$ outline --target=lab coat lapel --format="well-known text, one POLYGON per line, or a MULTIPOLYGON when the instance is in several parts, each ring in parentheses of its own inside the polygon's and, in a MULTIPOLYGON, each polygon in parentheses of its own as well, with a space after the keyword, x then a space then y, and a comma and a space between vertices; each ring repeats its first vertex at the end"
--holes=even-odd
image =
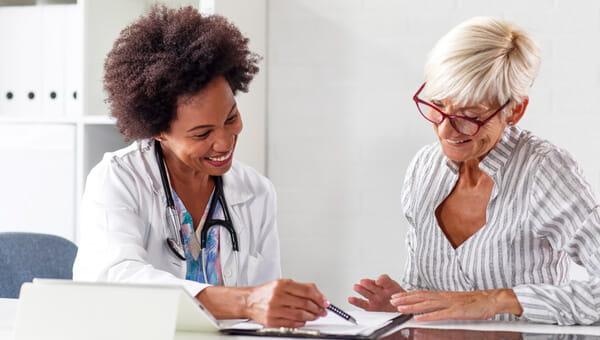
POLYGON ((247 247, 249 243, 248 222, 243 220, 241 214, 242 206, 253 198, 254 194, 247 183, 243 182, 238 166, 234 163, 233 167, 223 177, 223 191, 238 239, 238 244, 240 249, 238 257, 240 263, 236 265, 231 243, 230 236, 224 228, 221 229, 220 238, 220 253, 222 268, 222 272, 225 285, 230 286, 236 285, 241 286, 247 285, 245 276, 240 277, 240 273, 244 267, 248 251, 247 247))

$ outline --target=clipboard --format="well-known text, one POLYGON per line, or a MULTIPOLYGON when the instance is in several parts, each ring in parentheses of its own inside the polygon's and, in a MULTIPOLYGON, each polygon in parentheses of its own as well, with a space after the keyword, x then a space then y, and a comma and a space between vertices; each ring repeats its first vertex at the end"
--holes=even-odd
POLYGON ((401 314, 390 319, 376 328, 371 328, 368 333, 350 334, 342 334, 314 329, 302 328, 270 328, 266 327, 257 329, 234 328, 224 328, 220 329, 221 334, 232 335, 257 336, 277 337, 298 338, 340 339, 367 340, 375 340, 399 330, 401 325, 412 318, 413 314, 401 314))

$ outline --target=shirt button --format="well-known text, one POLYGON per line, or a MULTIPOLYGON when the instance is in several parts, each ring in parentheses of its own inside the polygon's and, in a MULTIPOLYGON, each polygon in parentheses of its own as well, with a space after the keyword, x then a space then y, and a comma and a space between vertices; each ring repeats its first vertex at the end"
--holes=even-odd
POLYGON ((230 277, 232 273, 230 269, 225 269, 223 273, 225 277, 230 277))

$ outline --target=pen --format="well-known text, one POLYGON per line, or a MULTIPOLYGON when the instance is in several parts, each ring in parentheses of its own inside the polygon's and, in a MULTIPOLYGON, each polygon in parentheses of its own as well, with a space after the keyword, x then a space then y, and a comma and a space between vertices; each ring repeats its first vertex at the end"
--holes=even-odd
POLYGON ((329 310, 348 321, 353 323, 356 324, 357 324, 357 322, 353 317, 337 307, 332 304, 331 304, 326 308, 329 310))

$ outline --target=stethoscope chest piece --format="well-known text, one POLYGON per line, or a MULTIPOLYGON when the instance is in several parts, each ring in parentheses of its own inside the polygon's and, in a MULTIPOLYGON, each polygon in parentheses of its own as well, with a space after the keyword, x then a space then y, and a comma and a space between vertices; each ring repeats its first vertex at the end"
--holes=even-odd
POLYGON ((184 249, 173 239, 169 237, 166 240, 167 245, 178 258, 184 261, 186 260, 185 253, 184 249))

